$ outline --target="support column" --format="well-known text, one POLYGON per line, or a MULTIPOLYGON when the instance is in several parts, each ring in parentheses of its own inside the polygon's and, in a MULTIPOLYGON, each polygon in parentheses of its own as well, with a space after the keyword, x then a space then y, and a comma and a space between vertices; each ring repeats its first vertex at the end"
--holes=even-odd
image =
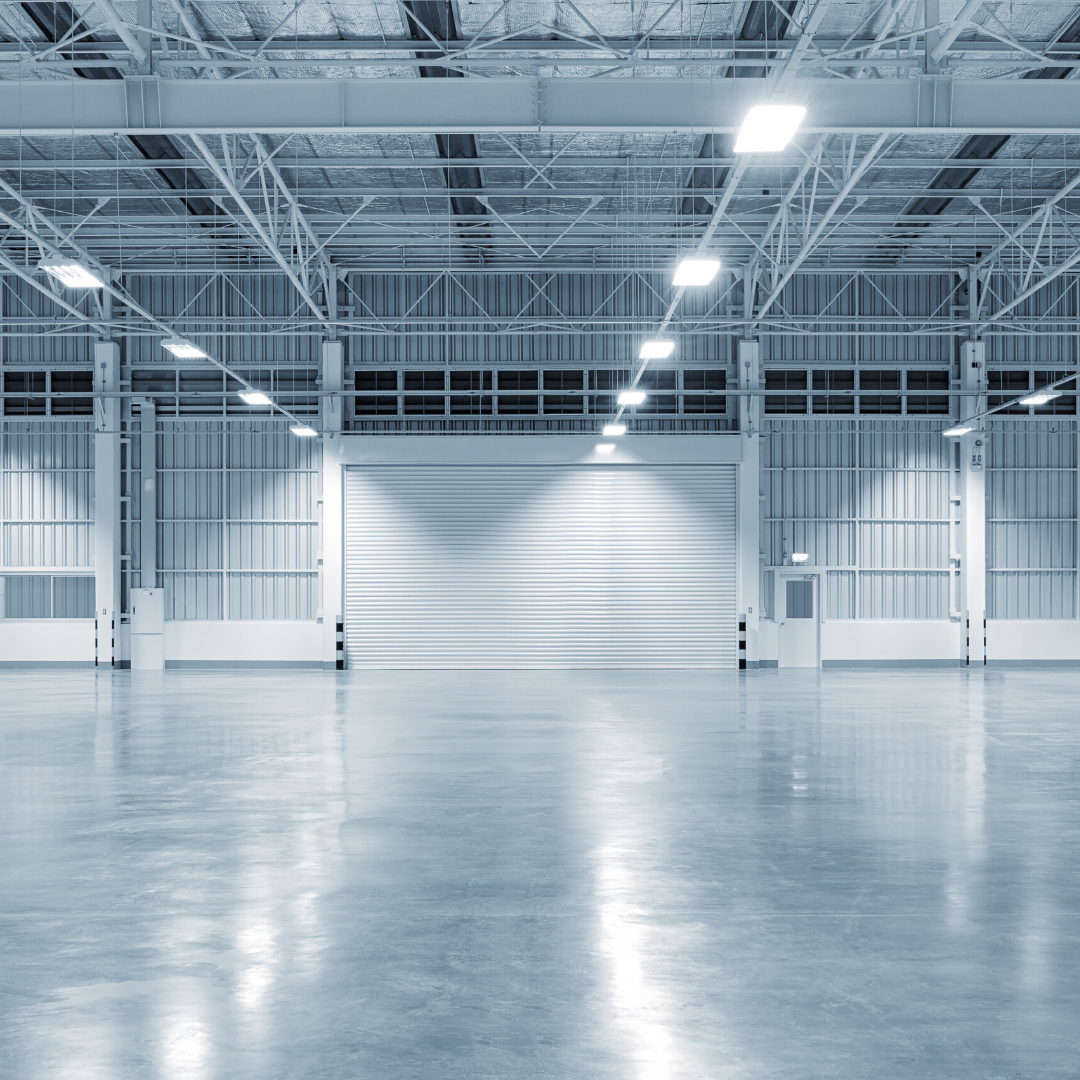
MULTIPOLYGON (((100 666, 119 667, 120 619, 120 564, 121 544, 120 521, 120 398, 94 397, 95 433, 95 572, 96 616, 98 624, 98 661, 100 666)), ((96 342, 95 347, 94 389, 96 394, 119 391, 120 366, 118 345, 113 342, 96 342)))
POLYGON ((328 396, 328 392, 341 392, 344 388, 344 350, 343 343, 339 341, 327 341, 322 344, 321 367, 321 388, 324 394, 320 399, 321 427, 325 437, 335 438, 344 430, 344 399, 339 396, 328 396))
MULTIPOLYGON (((935 29, 925 32, 924 71, 928 75, 940 74, 941 64, 933 59, 931 53, 937 45, 940 39, 940 31, 935 29)), ((924 27, 936 27, 940 20, 939 0, 924 0, 924 27)))
MULTIPOLYGON (((966 644, 962 653, 970 667, 982 667, 985 663, 986 552, 985 541, 985 472, 988 459, 988 438, 985 421, 975 423, 975 430, 961 437, 960 458, 960 567, 962 627, 966 644)), ((986 407, 985 393, 987 386, 984 342, 964 342, 961 347, 961 389, 979 392, 980 396, 963 398, 962 414, 982 412, 986 407)))
MULTIPOLYGON (((745 616, 745 655, 739 655, 750 669, 758 667, 758 632, 760 613, 759 606, 761 587, 760 523, 761 519, 760 488, 760 457, 761 397, 740 397, 738 401, 739 428, 742 453, 737 485, 738 497, 737 517, 738 539, 737 564, 738 568, 737 603, 740 619, 745 616)), ((738 372, 737 381, 739 389, 761 389, 760 348, 758 341, 740 341, 738 345, 738 372)))
MULTIPOLYGON (((338 659, 338 625, 343 616, 343 480, 340 459, 340 438, 344 425, 344 399, 339 396, 322 396, 321 401, 322 452, 322 550, 320 564, 322 591, 323 669, 335 670, 338 659)), ((323 391, 341 391, 344 387, 344 351, 342 342, 329 341, 322 344, 321 387, 323 391)))
POLYGON ((138 74, 143 75, 152 75, 152 52, 153 44, 152 35, 149 31, 153 24, 153 0, 137 0, 136 9, 136 15, 139 26, 144 29, 136 30, 136 39, 145 52, 145 59, 138 63, 138 74))
POLYGON ((152 399, 145 399, 141 405, 140 464, 141 493, 140 546, 141 586, 144 590, 157 588, 156 479, 156 421, 155 406, 152 399))

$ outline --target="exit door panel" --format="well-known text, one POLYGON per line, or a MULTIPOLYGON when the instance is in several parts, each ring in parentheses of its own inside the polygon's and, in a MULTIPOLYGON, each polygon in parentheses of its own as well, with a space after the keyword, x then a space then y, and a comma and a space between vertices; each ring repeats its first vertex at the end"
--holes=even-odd
POLYGON ((819 597, 818 580, 816 576, 784 578, 780 598, 783 609, 779 631, 779 666, 793 668, 819 668, 819 597))

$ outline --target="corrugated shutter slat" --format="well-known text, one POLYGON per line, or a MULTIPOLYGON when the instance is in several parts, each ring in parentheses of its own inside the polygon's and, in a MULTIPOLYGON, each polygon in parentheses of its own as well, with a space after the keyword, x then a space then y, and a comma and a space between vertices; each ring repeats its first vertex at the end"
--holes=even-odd
POLYGON ((352 466, 346 473, 346 644, 349 668, 678 667, 736 667, 735 470, 733 466, 401 466, 352 466))

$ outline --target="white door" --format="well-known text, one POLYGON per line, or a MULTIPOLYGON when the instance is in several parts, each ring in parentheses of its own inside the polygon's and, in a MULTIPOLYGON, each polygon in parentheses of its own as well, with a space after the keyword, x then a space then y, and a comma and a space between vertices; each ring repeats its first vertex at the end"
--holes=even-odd
POLYGON ((618 465, 403 465, 350 467, 346 474, 346 649, 349 668, 498 667, 737 667, 735 469, 726 465, 618 465))
POLYGON ((779 604, 783 611, 779 632, 779 667, 802 668, 815 668, 820 666, 819 653, 819 610, 818 579, 816 575, 800 576, 781 576, 779 604))

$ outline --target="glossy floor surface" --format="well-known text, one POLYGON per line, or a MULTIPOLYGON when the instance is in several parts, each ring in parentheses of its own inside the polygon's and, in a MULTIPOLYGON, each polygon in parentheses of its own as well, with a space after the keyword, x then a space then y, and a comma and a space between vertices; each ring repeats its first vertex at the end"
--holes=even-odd
POLYGON ((1075 1078, 1080 1072, 1080 674, 1057 671, 758 672, 743 676, 694 672, 36 673, 8 669, 0 678, 0 1074, 13 1080, 233 1080, 427 1080, 806 1080, 810 1078, 1075 1078))

